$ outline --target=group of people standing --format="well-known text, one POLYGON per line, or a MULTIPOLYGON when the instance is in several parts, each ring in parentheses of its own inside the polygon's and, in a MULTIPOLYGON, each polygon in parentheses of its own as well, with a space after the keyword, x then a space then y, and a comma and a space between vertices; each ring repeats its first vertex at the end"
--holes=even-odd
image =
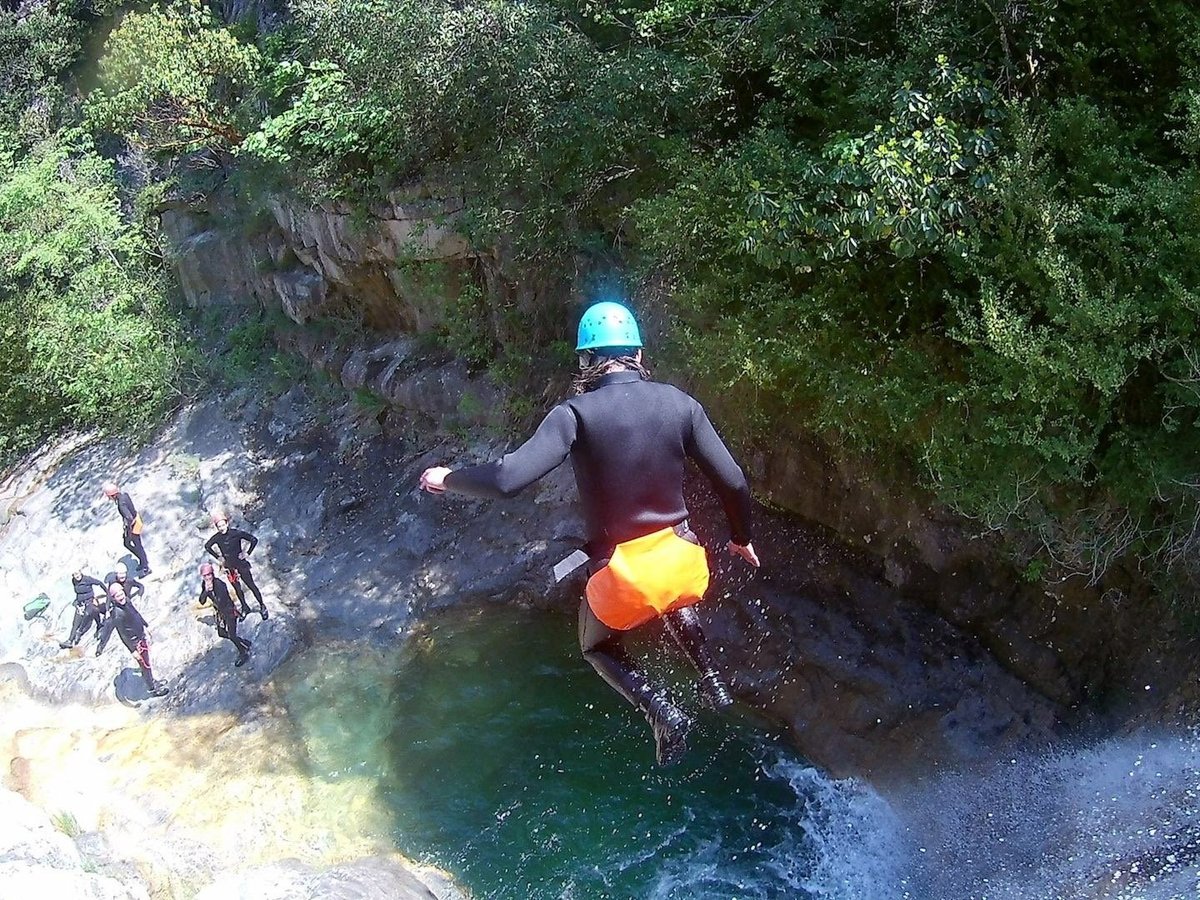
POLYGON ((205 549, 223 567, 237 601, 236 605, 224 580, 218 577, 213 564, 205 561, 199 568, 201 583, 198 601, 202 606, 210 602, 216 612, 218 634, 233 643, 238 654, 234 664, 238 668, 247 662, 252 644, 249 640, 239 636, 237 630, 238 622, 252 612, 245 599, 245 588, 249 589, 256 599, 261 620, 266 620, 270 617, 260 591, 253 578, 249 556, 257 545, 257 537, 246 531, 230 527, 228 516, 221 512, 215 512, 211 518, 218 531, 205 543, 205 549))
MULTIPOLYGON (((160 697, 168 694, 169 688, 157 681, 152 672, 146 621, 133 602, 145 597, 145 585, 130 575, 125 562, 119 562, 103 581, 86 574, 81 567, 72 572, 74 618, 69 637, 59 643, 62 649, 74 648, 94 625, 97 644, 95 656, 101 656, 114 630, 136 661, 150 696, 160 697)), ((254 594, 262 621, 270 618, 261 591, 254 580, 249 556, 258 544, 258 537, 246 531, 230 527, 228 515, 218 511, 211 516, 217 531, 205 544, 205 549, 223 570, 233 588, 233 597, 224 580, 217 576, 214 564, 206 562, 199 567, 201 583, 198 601, 202 606, 210 602, 216 611, 218 635, 232 641, 238 653, 234 665, 240 667, 247 661, 251 642, 237 634, 237 623, 252 611, 245 599, 245 588, 254 594)), ((142 541, 143 521, 128 493, 109 480, 102 485, 103 494, 113 501, 122 520, 123 545, 138 561, 137 577, 143 578, 152 573, 142 541)))
POLYGON ((151 667, 147 629, 148 624, 132 601, 145 595, 145 587, 141 582, 129 576, 125 563, 118 563, 102 582, 78 569, 72 573, 71 579, 74 592, 74 617, 70 636, 59 644, 62 649, 70 649, 77 645, 94 624, 97 640, 96 657, 103 653, 114 629, 137 663, 150 695, 157 697, 166 695, 170 689, 155 680, 151 667))

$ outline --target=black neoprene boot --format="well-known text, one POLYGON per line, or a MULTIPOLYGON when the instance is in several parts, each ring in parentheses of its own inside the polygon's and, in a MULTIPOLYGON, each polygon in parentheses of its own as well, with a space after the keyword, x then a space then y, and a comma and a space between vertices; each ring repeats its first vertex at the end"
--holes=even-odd
POLYGON ((712 708, 719 710, 732 706, 734 701, 718 672, 706 645, 706 641, 698 615, 693 607, 689 606, 666 613, 663 618, 668 632, 688 657, 699 672, 702 692, 705 699, 712 708))
POLYGON ((608 683, 640 711, 652 727, 655 740, 657 763, 661 766, 669 766, 679 761, 686 750, 686 736, 692 724, 686 714, 671 702, 665 692, 656 691, 643 674, 631 666, 623 665, 613 654, 595 649, 584 653, 585 658, 608 683))
POLYGON ((153 676, 151 670, 145 668, 141 668, 141 673, 149 695, 153 697, 161 697, 169 694, 169 688, 156 681, 153 676))

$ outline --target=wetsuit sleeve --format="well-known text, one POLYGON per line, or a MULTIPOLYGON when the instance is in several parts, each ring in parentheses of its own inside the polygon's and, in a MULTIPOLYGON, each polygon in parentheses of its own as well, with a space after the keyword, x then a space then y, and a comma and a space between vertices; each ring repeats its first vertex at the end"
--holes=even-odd
POLYGON ((127 595, 130 600, 144 595, 145 591, 143 584, 133 579, 127 579, 127 595))
POLYGON ((85 576, 84 581, 85 584, 91 587, 98 587, 102 592, 106 592, 107 589, 105 584, 101 581, 91 576, 85 576))
POLYGON ((219 560, 223 560, 223 555, 218 548, 218 539, 221 533, 218 533, 213 535, 204 545, 206 550, 210 555, 219 560))
POLYGON ((552 409, 531 438, 515 450, 494 462, 462 468, 447 475, 444 484, 449 491, 476 497, 491 498, 509 498, 550 472, 565 460, 575 440, 578 423, 573 412, 564 404, 552 409))
POLYGON ((239 541, 244 540, 248 542, 248 546, 245 552, 247 556, 251 554, 257 545, 258 541, 257 536, 245 531, 239 531, 239 541))
POLYGON ((209 593, 202 585, 197 600, 198 604, 203 606, 207 604, 209 597, 209 593))
POLYGON ((729 522, 732 542, 743 546, 751 542, 751 529, 750 524, 751 502, 749 487, 744 474, 715 430, 700 403, 693 403, 691 439, 686 449, 688 454, 697 464, 716 491, 729 522))

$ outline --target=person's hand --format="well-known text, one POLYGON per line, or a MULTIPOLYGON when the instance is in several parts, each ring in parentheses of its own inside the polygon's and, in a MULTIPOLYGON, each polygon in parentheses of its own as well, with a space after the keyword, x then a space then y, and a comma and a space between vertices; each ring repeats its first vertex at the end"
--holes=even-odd
POLYGON ((740 556, 751 565, 755 567, 760 567, 760 560, 751 542, 744 545, 739 545, 731 541, 727 544, 728 552, 732 555, 740 556))
POLYGON ((420 478, 420 488, 430 493, 437 494, 444 493, 446 490, 444 483, 445 478, 452 470, 446 467, 437 466, 425 469, 420 478))

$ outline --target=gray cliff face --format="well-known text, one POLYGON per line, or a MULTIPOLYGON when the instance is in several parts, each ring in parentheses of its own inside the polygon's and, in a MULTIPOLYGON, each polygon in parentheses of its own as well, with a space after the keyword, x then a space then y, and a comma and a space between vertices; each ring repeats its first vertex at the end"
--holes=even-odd
POLYGON ((428 304, 425 293, 400 263, 442 263, 441 280, 452 283, 455 270, 475 258, 464 239, 450 227, 463 210, 461 199, 435 194, 416 186, 375 207, 366 221, 345 204, 333 203, 311 209, 277 198, 254 225, 250 241, 228 221, 234 212, 214 200, 212 207, 172 206, 160 211, 160 222, 172 248, 172 259, 183 294, 192 306, 242 304, 256 300, 264 306, 278 309, 299 325, 321 316, 350 309, 372 328, 384 331, 422 332, 441 319, 441 310, 428 304))

